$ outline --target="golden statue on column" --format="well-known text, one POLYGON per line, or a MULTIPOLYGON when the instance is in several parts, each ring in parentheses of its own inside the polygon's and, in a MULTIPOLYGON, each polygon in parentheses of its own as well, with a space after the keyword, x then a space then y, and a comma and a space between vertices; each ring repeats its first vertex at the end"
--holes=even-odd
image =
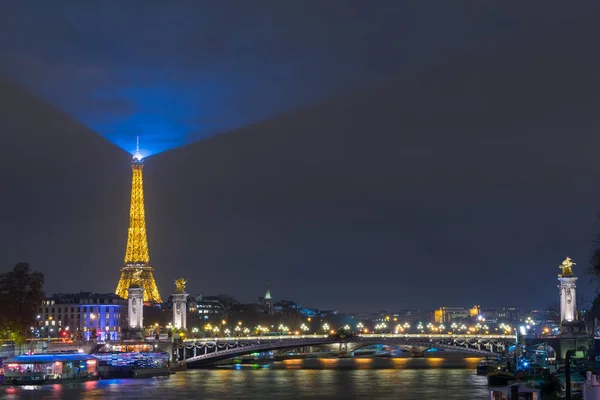
POLYGON ((572 267, 577 264, 573 262, 572 262, 571 258, 567 257, 562 263, 559 267, 562 271, 562 273, 558 275, 559 277, 568 276, 572 276, 573 274, 572 267))
POLYGON ((180 278, 174 281, 175 285, 176 288, 175 293, 185 293, 185 289, 187 281, 187 280, 183 278, 180 278))

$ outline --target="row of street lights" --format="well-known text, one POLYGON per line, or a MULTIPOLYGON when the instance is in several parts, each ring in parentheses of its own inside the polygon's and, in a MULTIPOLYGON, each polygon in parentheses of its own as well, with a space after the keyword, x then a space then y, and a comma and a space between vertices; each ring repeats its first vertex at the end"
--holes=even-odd
MULTIPOLYGON (((411 326, 408 322, 395 324, 391 326, 386 322, 377 323, 373 328, 373 333, 391 333, 399 334, 415 332, 423 334, 426 333, 453 334, 461 333, 470 334, 512 334, 516 329, 507 324, 502 323, 497 327, 492 329, 485 322, 485 318, 479 317, 476 324, 471 326, 454 322, 449 325, 429 323, 425 325, 420 321, 411 331, 411 326)), ((295 330, 284 324, 279 324, 276 328, 274 325, 268 326, 258 325, 252 329, 243 325, 242 320, 232 327, 227 325, 227 321, 223 320, 216 324, 207 323, 202 329, 195 327, 190 330, 194 334, 199 334, 202 330, 207 335, 212 335, 216 336, 222 334, 229 336, 241 336, 258 335, 272 333, 278 333, 282 335, 289 335, 308 334, 311 330, 310 323, 312 318, 307 318, 307 322, 300 324, 299 329, 295 330)), ((348 332, 352 331, 360 333, 370 333, 370 331, 363 322, 358 322, 353 330, 350 324, 342 325, 340 329, 348 332)), ((313 332, 332 333, 336 331, 329 323, 323 322, 319 331, 313 332)), ((524 329, 528 330, 536 324, 529 316, 525 321, 524 329)), ((168 329, 173 329, 173 325, 169 322, 168 329)), ((550 329, 546 329, 544 332, 548 333, 550 329)))

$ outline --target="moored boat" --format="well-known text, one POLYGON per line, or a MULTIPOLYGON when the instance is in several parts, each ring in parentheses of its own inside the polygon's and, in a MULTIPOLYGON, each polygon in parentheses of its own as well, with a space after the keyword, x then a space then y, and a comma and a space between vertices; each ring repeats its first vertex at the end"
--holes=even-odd
POLYGON ((493 372, 488 374, 487 379, 488 377, 488 385, 497 387, 502 386, 507 386, 509 382, 515 380, 516 376, 510 372, 504 371, 493 372))
POLYGON ((98 379, 97 360, 93 357, 83 354, 34 354, 32 355, 22 355, 11 358, 5 361, 4 366, 4 379, 3 384, 7 385, 30 384, 69 381, 81 381, 98 379))
POLYGON ((485 359, 480 362, 477 366, 477 375, 487 375, 493 372, 502 371, 506 370, 506 364, 503 362, 496 359, 485 359))
POLYGON ((92 354, 99 360, 98 368, 100 377, 104 379, 119 378, 145 378, 159 376, 170 376, 170 355, 165 352, 104 352, 92 354))

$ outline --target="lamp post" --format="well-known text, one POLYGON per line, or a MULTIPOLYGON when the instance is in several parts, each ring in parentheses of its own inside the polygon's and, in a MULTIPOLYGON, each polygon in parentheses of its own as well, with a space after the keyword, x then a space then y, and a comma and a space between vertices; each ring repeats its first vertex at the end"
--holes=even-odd
POLYGON ((518 334, 519 332, 517 328, 515 328, 515 373, 516 373, 518 369, 519 351, 519 347, 518 334))
POLYGON ((575 350, 568 350, 565 355, 565 397, 567 400, 571 400, 572 399, 571 392, 571 358, 576 354, 575 350))
MULTIPOLYGON (((96 340, 97 339, 98 331, 96 323, 96 315, 92 312, 90 315, 90 319, 92 323, 90 325, 92 326, 93 332, 96 336, 96 340)), ((92 338, 90 335, 90 339, 92 338)))
POLYGON ((519 331, 521 334, 521 336, 525 337, 526 335, 526 327, 521 325, 517 328, 515 328, 515 341, 516 339, 515 350, 516 359, 515 372, 516 372, 518 368, 519 354, 519 339, 518 341, 519 335, 519 331))

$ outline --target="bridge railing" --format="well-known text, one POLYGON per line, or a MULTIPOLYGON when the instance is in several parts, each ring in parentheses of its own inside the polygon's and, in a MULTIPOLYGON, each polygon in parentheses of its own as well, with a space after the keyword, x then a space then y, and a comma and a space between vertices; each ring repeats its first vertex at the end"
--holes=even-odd
MULTIPOLYGON (((462 334, 359 334, 349 340, 355 340, 359 338, 369 339, 384 338, 428 339, 438 340, 441 339, 454 339, 465 340, 482 339, 511 340, 515 340, 515 335, 502 335, 488 334, 484 335, 462 334)), ((331 335, 317 334, 310 335, 291 335, 269 336, 239 336, 217 337, 213 337, 189 339, 185 339, 184 342, 200 342, 217 341, 221 342, 236 341, 272 341, 287 340, 310 339, 331 339, 331 335)))

